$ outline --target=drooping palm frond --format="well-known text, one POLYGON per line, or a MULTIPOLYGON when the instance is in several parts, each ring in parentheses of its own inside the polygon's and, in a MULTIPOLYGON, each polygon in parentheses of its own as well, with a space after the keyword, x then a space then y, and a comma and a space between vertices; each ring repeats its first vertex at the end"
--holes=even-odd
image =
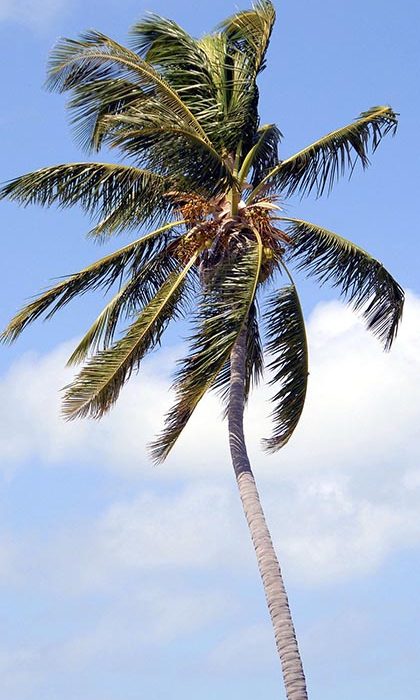
POLYGON ((93 354, 104 348, 100 348, 101 341, 107 337, 112 337, 119 319, 121 307, 133 282, 131 280, 123 286, 107 304, 83 337, 68 359, 67 364, 69 366, 75 365, 85 361, 89 354, 93 354))
POLYGON ((175 186, 185 191, 198 190, 214 195, 224 192, 232 183, 232 174, 220 154, 184 122, 177 122, 164 108, 154 109, 151 114, 145 109, 136 106, 126 110, 123 114, 111 115, 103 119, 107 133, 106 142, 110 147, 118 149, 137 163, 144 163, 149 168, 171 178, 175 186))
POLYGON ((0 337, 4 342, 13 342, 28 325, 48 311, 46 318, 50 318, 59 310, 75 297, 83 294, 89 290, 93 290, 102 287, 107 289, 125 274, 133 274, 148 256, 158 251, 165 242, 164 233, 185 222, 172 222, 100 259, 77 273, 66 278, 42 294, 23 308, 10 322, 0 337))
POLYGON ((135 24, 131 29, 130 46, 142 57, 157 68, 188 106, 209 135, 214 131, 218 111, 217 92, 213 77, 210 63, 206 54, 195 39, 191 36, 175 22, 152 13, 145 19, 135 24))
POLYGON ((263 348, 259 330, 259 326, 257 304, 254 302, 251 307, 248 315, 247 326, 246 353, 245 380, 244 393, 245 401, 248 400, 251 389, 257 386, 263 374, 264 364, 263 348))
POLYGON ((351 173, 359 160, 364 168, 369 164, 368 154, 375 151, 383 137, 390 133, 394 134, 397 127, 397 114, 388 106, 378 106, 364 112, 352 123, 328 134, 296 154, 283 161, 269 172, 255 188, 249 198, 254 201, 264 189, 275 188, 280 189, 287 197, 299 191, 303 197, 315 190, 318 196, 331 189, 338 178, 349 168, 351 173))
POLYGON ((282 217, 287 224, 288 232, 292 239, 290 259, 298 264, 298 269, 304 270, 307 274, 315 276, 320 283, 331 282, 352 305, 355 310, 361 309, 368 329, 374 333, 384 345, 385 349, 389 350, 396 335, 403 311, 404 291, 383 266, 366 252, 350 241, 328 230, 309 222, 291 218, 282 217))
MULTIPOLYGON (((247 402, 252 388, 258 385, 263 373, 264 363, 263 349, 260 334, 256 301, 251 305, 247 320, 246 355, 244 393, 245 402, 247 402)), ((212 389, 216 390, 225 406, 224 416, 227 417, 230 386, 230 358, 228 358, 212 385, 212 389)))
POLYGON ((141 103, 149 99, 148 94, 135 82, 127 80, 111 78, 77 84, 72 89, 72 96, 68 103, 72 123, 77 142, 88 152, 100 150, 107 132, 106 125, 106 117, 117 114, 124 113, 128 108, 141 103))
POLYGON ((24 205, 35 204, 50 206, 56 203, 63 208, 79 204, 83 209, 91 214, 99 214, 105 218, 112 216, 106 228, 109 233, 124 228, 131 228, 160 219, 170 211, 170 201, 163 196, 169 188, 168 182, 163 177, 149 171, 127 165, 83 162, 58 165, 40 169, 16 178, 7 183, 0 189, 0 198, 7 197, 24 205))
POLYGON ((228 259, 217 269, 216 273, 203 290, 196 317, 196 330, 191 339, 191 351, 188 357, 183 360, 174 385, 176 396, 175 404, 166 417, 164 430, 151 445, 151 455, 155 462, 161 462, 166 458, 192 414, 195 408, 208 389, 213 386, 217 376, 225 365, 234 344, 245 322, 254 299, 261 268, 262 246, 260 239, 257 235, 255 241, 246 238, 241 242, 242 250, 238 250, 234 259, 228 259))
POLYGON ((306 396, 308 373, 308 355, 304 319, 299 299, 295 285, 291 284, 273 293, 267 303, 267 309, 265 315, 268 342, 266 349, 271 359, 267 365, 267 369, 273 373, 269 383, 276 388, 276 392, 272 399, 274 408, 271 414, 274 426, 272 437, 263 441, 264 448, 269 452, 275 452, 286 444, 295 430, 301 416, 306 396))
POLYGON ((67 388, 63 403, 63 413, 69 419, 88 416, 99 418, 110 409, 117 399, 123 386, 133 371, 138 369, 141 361, 149 351, 155 347, 171 319, 177 318, 179 304, 181 303, 188 273, 196 260, 198 253, 194 253, 188 263, 173 273, 128 329, 125 335, 110 348, 101 351, 90 359, 73 382, 67 388))
POLYGON ((172 182, 180 189, 179 179, 184 182, 184 188, 205 187, 212 194, 218 194, 230 184, 231 175, 221 155, 217 151, 182 93, 178 93, 158 70, 135 53, 97 32, 89 32, 83 36, 81 41, 61 40, 52 56, 49 84, 53 89, 70 90, 73 95, 70 105, 79 135, 85 145, 99 146, 103 143, 119 148, 124 154, 134 158, 137 165, 164 175, 170 175, 172 182))
POLYGON ((81 40, 61 39, 50 54, 48 85, 50 89, 62 92, 74 89, 83 84, 112 79, 133 82, 153 98, 157 97, 159 102, 165 105, 173 113, 174 117, 181 118, 205 140, 211 143, 199 122, 182 99, 153 66, 136 54, 100 32, 91 30, 81 36, 81 40))
POLYGON ((89 355, 110 347, 114 340, 115 333, 120 322, 139 313, 140 309, 148 305, 172 273, 178 269, 179 263, 177 259, 171 256, 167 248, 152 257, 143 264, 139 271, 134 271, 133 275, 129 280, 114 296, 99 315, 73 352, 68 361, 68 365, 79 364, 89 355))
POLYGON ((252 178, 251 183, 253 187, 261 181, 268 171, 269 171, 278 164, 278 145, 282 134, 275 124, 265 125, 259 129, 256 135, 256 142, 246 155, 243 161, 238 177, 239 186, 243 186, 247 179, 249 173, 252 168, 252 178))
POLYGON ((252 9, 239 12, 223 21, 219 26, 226 35, 230 44, 238 51, 245 54, 249 62, 253 64, 254 78, 265 66, 265 58, 276 16, 274 7, 270 0, 257 0, 254 4, 252 9))

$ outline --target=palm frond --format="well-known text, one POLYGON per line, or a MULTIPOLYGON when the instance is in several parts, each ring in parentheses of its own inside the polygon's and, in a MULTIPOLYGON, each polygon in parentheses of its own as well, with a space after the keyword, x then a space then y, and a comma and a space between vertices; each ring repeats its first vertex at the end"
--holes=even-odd
POLYGON ((225 34, 215 34, 204 37, 200 40, 200 45, 207 56, 212 70, 212 74, 217 93, 218 117, 212 132, 212 140, 218 149, 232 154, 236 152, 240 143, 245 153, 252 147, 259 124, 258 107, 258 91, 253 70, 245 53, 237 49, 233 51, 225 34))
POLYGON ((163 109, 155 110, 150 114, 136 106, 119 115, 112 115, 105 118, 107 134, 106 141, 109 146, 120 150, 136 162, 145 163, 148 168, 168 176, 178 188, 208 191, 211 195, 223 193, 232 183, 232 174, 220 154, 185 123, 177 122, 163 109))
POLYGON ((142 266, 114 296, 99 315, 82 339, 68 360, 68 365, 78 364, 86 359, 87 355, 106 349, 112 345, 117 328, 122 319, 126 319, 138 314, 140 308, 149 304, 168 278, 179 266, 179 262, 170 254, 168 247, 155 255, 142 266))
POLYGON ((81 40, 61 39, 51 53, 50 58, 47 85, 50 89, 61 92, 76 89, 81 85, 104 80, 120 80, 133 82, 152 97, 156 97, 172 111, 173 115, 184 120, 205 140, 210 141, 197 119, 179 95, 153 66, 135 53, 101 33, 91 30, 81 36, 81 40))
POLYGON ((272 188, 280 189, 287 197, 299 191, 303 197, 315 190, 318 196, 329 190, 348 167, 351 175, 358 160, 364 169, 369 163, 369 151, 374 152, 383 137, 389 133, 394 134, 397 127, 397 116, 390 106, 378 106, 364 112, 352 123, 328 134, 296 154, 283 161, 269 172, 251 193, 250 198, 254 201, 263 189, 272 188))
POLYGON ((248 315, 247 324, 246 351, 245 382, 244 391, 245 401, 248 400, 251 389, 257 386, 263 374, 264 364, 263 349, 259 330, 258 313, 257 304, 254 302, 251 307, 248 315))
POLYGON ((86 357, 91 353, 97 352, 100 348, 100 344, 104 336, 108 333, 114 333, 110 330, 110 326, 115 328, 119 314, 117 310, 132 284, 132 280, 129 280, 108 303, 85 334, 67 361, 67 366, 75 365, 85 361, 86 357))
POLYGON ((108 289, 125 274, 133 274, 142 264, 145 259, 158 251, 165 243, 165 233, 185 222, 172 222, 164 226, 102 258, 75 274, 71 275, 49 289, 27 305, 12 319, 0 337, 3 342, 13 342, 29 324, 48 311, 46 318, 50 318, 59 310, 75 297, 100 287, 108 289))
POLYGON ((253 147, 249 151, 244 159, 238 175, 238 180, 240 187, 244 184, 252 168, 252 185, 254 186, 260 182, 268 171, 278 164, 278 145, 282 135, 275 124, 264 125, 259 129, 256 135, 257 140, 253 147))
POLYGON ((249 61, 252 62, 255 77, 265 67, 265 58, 276 16, 274 7, 270 0, 257 0, 254 4, 252 10, 241 11, 225 20, 218 26, 227 36, 230 44, 234 46, 236 50, 247 55, 249 61))
POLYGON ((77 84, 72 89, 72 96, 68 103, 71 119, 77 141, 81 147, 89 152, 100 150, 107 132, 107 127, 106 117, 122 113, 134 105, 138 105, 149 99, 148 93, 141 88, 137 83, 129 80, 110 78, 77 84))
POLYGON ((304 319, 295 284, 291 284, 275 292, 268 301, 265 315, 268 342, 266 348, 268 353, 272 358, 266 367, 274 374, 270 380, 270 385, 276 388, 276 392, 272 399, 274 409, 271 414, 274 426, 272 437, 263 441, 265 449, 271 453, 277 451, 287 443, 299 422, 304 405, 306 395, 308 374, 308 355, 304 319))
POLYGON ((40 169, 16 178, 5 184, 0 191, 0 198, 8 198, 24 205, 35 204, 50 206, 56 203, 63 208, 78 204, 90 214, 100 214, 104 219, 113 214, 113 219, 109 221, 107 228, 108 232, 124 228, 133 228, 160 218, 170 210, 170 201, 163 196, 169 187, 166 179, 152 172, 131 166, 115 164, 81 162, 77 163, 61 164, 40 169))
MULTIPOLYGON (((247 331, 246 342, 246 358, 245 373, 244 396, 245 402, 247 402, 252 388, 258 385, 263 373, 264 365, 263 349, 259 329, 257 303, 254 301, 250 308, 246 324, 247 331)), ((228 358, 214 382, 211 388, 217 391, 225 407, 224 412, 224 417, 227 417, 228 404, 230 387, 230 358, 228 358)))
POLYGON ((99 418, 110 409, 117 399, 123 386, 133 371, 138 369, 141 361, 148 352, 156 346, 170 320, 177 317, 179 304, 181 303, 187 275, 196 260, 198 253, 194 253, 187 264, 173 273, 128 329, 125 335, 109 349, 102 350, 90 359, 73 382, 67 387, 63 403, 63 411, 65 416, 70 419, 87 416, 99 418))
POLYGON ((166 458, 202 397, 213 384, 229 357, 232 348, 245 322, 254 299, 261 269, 262 249, 261 239, 257 235, 255 241, 245 239, 241 241, 242 249, 237 249, 235 256, 228 259, 215 272, 214 276, 203 290, 196 317, 196 330, 191 338, 191 352, 182 362, 175 381, 176 401, 166 417, 164 430, 151 445, 151 453, 155 462, 161 462, 166 458))
POLYGON ((218 110, 216 89, 213 78, 211 67, 206 54, 195 39, 191 36, 175 22, 152 13, 145 19, 137 23, 132 27, 130 45, 144 59, 156 67, 188 106, 209 135, 214 128, 218 110))
POLYGON ((383 266, 365 251, 350 241, 333 232, 308 222, 297 219, 281 217, 288 225, 287 229, 292 241, 290 256, 291 260, 297 263, 299 269, 316 278, 320 283, 331 282, 352 305, 355 310, 361 309, 368 329, 374 333, 384 345, 385 350, 389 350, 396 335, 403 311, 404 291, 383 266))

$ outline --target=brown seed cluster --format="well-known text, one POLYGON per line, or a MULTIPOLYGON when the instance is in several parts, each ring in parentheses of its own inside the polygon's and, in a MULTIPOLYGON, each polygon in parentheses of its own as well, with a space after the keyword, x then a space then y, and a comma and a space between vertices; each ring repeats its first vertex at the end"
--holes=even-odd
POLYGON ((211 211, 212 207, 211 203, 198 195, 190 194, 187 199, 180 203, 180 210, 183 218, 190 224, 195 224, 200 221, 205 221, 205 220, 211 211))
POLYGON ((196 251, 210 248, 217 237, 219 248, 231 249, 234 244, 233 238, 238 235, 247 237, 251 237, 253 231, 259 233, 263 246, 262 272, 261 276, 263 280, 269 276, 280 257, 284 254, 286 245, 292 242, 287 234, 274 226, 272 214, 275 207, 269 199, 265 199, 248 207, 244 205, 240 208, 237 215, 232 217, 229 212, 229 201, 226 196, 211 200, 192 193, 173 192, 171 195, 175 201, 180 213, 187 224, 188 232, 174 243, 174 254, 179 261, 185 264, 196 251))
POLYGON ((218 222, 210 220, 197 224, 186 234, 176 241, 176 247, 174 253, 175 256, 180 262, 185 263, 193 256, 196 251, 210 247, 218 231, 219 227, 218 222))

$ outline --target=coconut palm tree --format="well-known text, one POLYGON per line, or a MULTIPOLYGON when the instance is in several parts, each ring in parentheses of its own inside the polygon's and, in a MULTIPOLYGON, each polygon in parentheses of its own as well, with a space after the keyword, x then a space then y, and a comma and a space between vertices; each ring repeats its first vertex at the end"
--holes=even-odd
POLYGON ((375 107, 284 160, 277 155, 281 134, 276 124, 259 125, 257 79, 263 68, 276 13, 270 0, 257 0, 252 9, 235 14, 202 39, 193 38, 174 22, 152 14, 132 27, 129 49, 97 31, 89 31, 77 40, 61 39, 50 56, 48 87, 71 95, 69 106, 79 143, 91 153, 106 145, 123 157, 125 163, 78 162, 47 167, 11 180, 3 187, 2 196, 26 204, 71 206, 77 204, 94 217, 89 236, 101 241, 124 231, 149 231, 45 291, 14 317, 3 334, 4 341, 14 341, 28 324, 44 314, 48 319, 75 297, 101 288, 114 294, 75 349, 68 363, 86 362, 64 395, 65 417, 101 417, 115 403, 125 382, 162 338, 170 321, 193 315, 190 349, 175 377, 175 402, 167 416, 163 431, 151 445, 152 459, 158 463, 166 458, 206 391, 219 390, 226 409, 233 467, 262 578, 289 700, 307 699, 305 679, 280 568, 267 527, 246 450, 243 427, 244 404, 263 371, 262 328, 265 332, 269 383, 273 388, 272 411, 273 435, 264 441, 265 450, 273 453, 286 444, 297 425, 304 405, 308 373, 307 347, 303 315, 289 267, 293 266, 322 282, 331 282, 354 308, 360 310, 368 326, 389 350, 396 333, 403 309, 404 292, 382 265, 357 245, 313 223, 284 215, 277 203, 296 193, 323 195, 346 169, 365 165, 384 135, 395 132, 398 118, 389 106, 375 107))

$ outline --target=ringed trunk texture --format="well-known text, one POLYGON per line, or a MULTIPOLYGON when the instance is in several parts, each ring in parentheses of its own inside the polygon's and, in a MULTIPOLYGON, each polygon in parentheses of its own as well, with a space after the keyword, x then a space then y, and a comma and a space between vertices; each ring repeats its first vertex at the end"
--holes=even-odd
POLYGON ((244 437, 243 424, 246 349, 246 327, 241 332, 231 354, 231 374, 228 416, 230 449, 241 500, 253 543, 274 631, 276 645, 280 659, 286 692, 287 700, 307 700, 306 682, 292 618, 279 564, 267 525, 247 453, 244 437))

